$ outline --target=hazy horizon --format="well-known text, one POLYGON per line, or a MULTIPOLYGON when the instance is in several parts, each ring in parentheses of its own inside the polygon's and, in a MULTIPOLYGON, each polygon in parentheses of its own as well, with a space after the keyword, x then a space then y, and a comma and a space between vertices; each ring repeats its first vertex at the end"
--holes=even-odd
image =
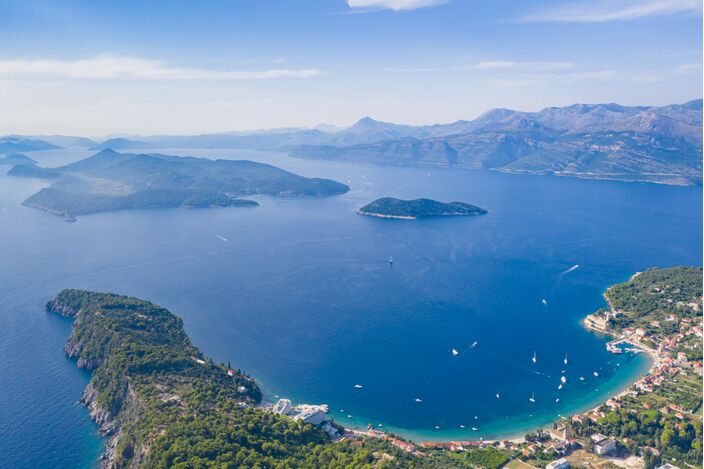
POLYGON ((0 116, 0 134, 58 134, 87 136, 172 134, 179 135, 287 127, 314 127, 323 123, 346 127, 365 115, 381 121, 415 125, 471 120, 492 107, 529 111, 580 103, 616 103, 624 105, 663 105, 684 102, 701 97, 702 67, 702 15, 700 3, 692 0, 629 0, 568 3, 544 0, 528 5, 503 0, 489 4, 459 0, 316 0, 304 3, 264 1, 209 2, 193 5, 188 1, 99 3, 77 0, 66 2, 4 2, 0 7, 0 91, 4 112, 0 116))
MULTIPOLYGON (((284 131, 307 130, 315 129, 330 133, 347 129, 363 119, 367 118, 384 123, 413 126, 447 125, 460 121, 471 121, 488 112, 500 108, 490 108, 471 118, 460 118, 454 121, 444 122, 431 122, 412 124, 404 122, 390 122, 377 119, 373 116, 365 115, 345 124, 339 124, 326 122, 310 126, 297 126, 293 125, 264 128, 244 128, 199 132, 195 131, 178 133, 167 133, 141 134, 115 131, 111 133, 99 135, 52 133, 23 133, 19 132, 7 133, 0 133, 0 136, 9 136, 16 135, 26 137, 36 137, 69 136, 86 138, 98 141, 115 138, 129 138, 171 136, 192 136, 208 134, 215 134, 238 133, 245 134, 284 131)), ((702 100, 702 97, 696 97, 685 101, 661 104, 637 104, 632 106, 656 107, 671 105, 678 105, 697 100, 702 100)), ((572 105, 607 105, 611 104, 622 105, 622 103, 572 103, 561 107, 568 107, 572 105)), ((537 112, 547 107, 543 107, 536 109, 519 109, 501 108, 521 112, 537 112)), ((546 106, 550 108, 559 106, 546 106)))

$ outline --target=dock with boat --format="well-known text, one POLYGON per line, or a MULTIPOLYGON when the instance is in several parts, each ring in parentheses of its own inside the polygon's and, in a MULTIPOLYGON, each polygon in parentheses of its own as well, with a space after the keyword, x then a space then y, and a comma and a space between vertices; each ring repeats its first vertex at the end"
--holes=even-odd
POLYGON ((610 352, 615 354, 632 353, 640 353, 644 351, 639 345, 633 344, 630 340, 623 338, 612 340, 606 344, 606 349, 610 352))

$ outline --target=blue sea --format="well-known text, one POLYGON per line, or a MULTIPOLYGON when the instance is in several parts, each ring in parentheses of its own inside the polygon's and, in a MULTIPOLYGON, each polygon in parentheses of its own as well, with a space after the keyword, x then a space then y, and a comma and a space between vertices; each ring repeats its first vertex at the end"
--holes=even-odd
MULTIPOLYGON (((350 185, 350 193, 325 199, 256 197, 259 208, 145 210, 83 216, 70 225, 58 217, 19 205, 44 182, 0 175, 0 467, 95 467, 103 442, 85 409, 77 402, 89 376, 63 355, 62 347, 71 330, 69 321, 44 312, 44 303, 65 287, 110 291, 137 296, 161 304, 183 318, 188 335, 206 354, 245 370, 259 381, 269 401, 283 396, 298 402, 329 404, 331 417, 344 425, 364 427, 370 423, 418 440, 489 439, 515 436, 591 406, 622 389, 649 367, 647 356, 613 355, 604 350, 607 338, 584 330, 579 320, 603 305, 604 288, 652 266, 702 264, 702 188, 498 173, 489 171, 371 166, 292 159, 285 154, 247 151, 162 149, 164 153, 265 161, 306 176, 329 177, 350 185), (354 210, 380 196, 465 201, 490 210, 482 217, 403 221, 358 216, 354 210), (568 380, 563 390, 557 390, 563 371, 568 380)), ((90 155, 84 151, 54 150, 31 154, 45 166, 59 165, 90 155)))

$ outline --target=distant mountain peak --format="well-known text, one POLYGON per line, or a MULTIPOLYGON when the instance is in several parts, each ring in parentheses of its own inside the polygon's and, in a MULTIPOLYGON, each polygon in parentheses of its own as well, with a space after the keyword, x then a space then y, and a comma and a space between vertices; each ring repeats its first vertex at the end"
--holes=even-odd
POLYGON ((111 148, 104 148, 94 155, 92 156, 97 157, 99 157, 122 156, 122 154, 116 151, 111 148))
POLYGON ((394 125, 392 124, 387 124, 383 122, 374 119, 368 116, 365 116, 360 119, 347 130, 354 129, 365 129, 374 128, 383 125, 394 125))

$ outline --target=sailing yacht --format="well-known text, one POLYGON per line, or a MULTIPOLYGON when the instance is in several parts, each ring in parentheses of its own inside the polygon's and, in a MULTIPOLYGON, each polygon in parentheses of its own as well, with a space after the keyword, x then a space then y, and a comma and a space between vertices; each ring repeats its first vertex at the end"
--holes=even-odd
POLYGON ((566 366, 568 363, 567 355, 566 353, 563 361, 563 362, 566 366))
POLYGON ((535 402, 534 392, 529 399, 530 402, 535 403, 536 401, 535 402))
POLYGON ((535 364, 537 361, 537 356, 535 351, 534 354, 532 358, 532 362, 535 364))

